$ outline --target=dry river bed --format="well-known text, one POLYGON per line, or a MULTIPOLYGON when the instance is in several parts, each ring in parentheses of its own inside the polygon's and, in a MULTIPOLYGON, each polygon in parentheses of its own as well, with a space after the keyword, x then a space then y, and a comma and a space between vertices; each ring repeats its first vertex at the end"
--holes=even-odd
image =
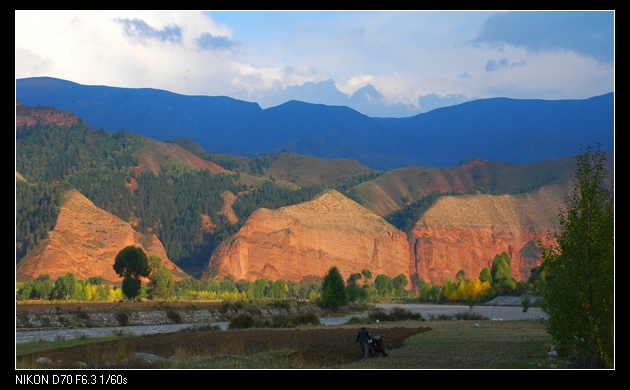
MULTIPOLYGON (((83 327, 68 327, 40 328, 16 328, 16 344, 44 341, 52 341, 62 339, 68 340, 82 338, 97 338, 116 334, 145 335, 176 332, 185 328, 193 328, 210 323, 218 326, 225 330, 229 323, 224 321, 198 322, 193 322, 181 324, 166 323, 125 326, 83 327)), ((522 307, 506 306, 477 306, 472 309, 473 313, 482 315, 490 320, 500 321, 505 320, 520 320, 524 319, 531 320, 546 317, 540 308, 531 308, 524 314, 522 307)), ((377 307, 389 310, 395 307, 401 307, 414 313, 421 313, 426 320, 443 315, 449 315, 470 310, 469 306, 454 305, 408 304, 377 304, 377 307)), ((345 324, 353 315, 348 315, 339 317, 320 317, 321 324, 328 326, 345 324)))

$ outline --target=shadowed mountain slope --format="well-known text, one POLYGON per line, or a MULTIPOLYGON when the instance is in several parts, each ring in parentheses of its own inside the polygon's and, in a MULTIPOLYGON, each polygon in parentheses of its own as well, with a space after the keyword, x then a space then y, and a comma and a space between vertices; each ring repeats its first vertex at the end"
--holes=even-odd
POLYGON ((16 80, 16 99, 27 105, 34 106, 39 104, 53 106, 61 110, 69 111, 81 117, 87 124, 96 129, 103 127, 107 130, 114 131, 121 129, 163 141, 169 139, 185 137, 200 143, 206 150, 210 150, 216 135, 224 132, 261 110, 259 104, 241 101, 227 97, 193 96, 180 95, 166 91, 147 88, 138 89, 103 86, 87 86, 64 80, 47 77, 37 77, 16 80))
POLYGON ((109 130, 124 129, 162 141, 186 137, 196 142, 209 152, 259 156, 285 151, 324 158, 341 159, 352 158, 373 169, 391 169, 412 166, 444 167, 456 165, 471 158, 526 164, 577 155, 580 145, 600 145, 603 152, 614 152, 614 93, 581 100, 533 100, 498 98, 478 100, 436 110, 407 118, 370 118, 347 107, 331 106, 293 101, 263 110, 255 103, 249 103, 225 97, 187 96, 151 89, 135 89, 80 85, 67 81, 42 77, 16 80, 16 98, 29 105, 50 105, 80 115, 86 123, 95 128, 103 126, 109 130))

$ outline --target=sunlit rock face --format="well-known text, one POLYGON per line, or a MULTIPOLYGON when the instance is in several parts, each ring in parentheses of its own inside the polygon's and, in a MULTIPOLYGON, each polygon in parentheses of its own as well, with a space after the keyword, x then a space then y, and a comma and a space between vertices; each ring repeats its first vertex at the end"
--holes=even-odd
POLYGON ((541 259, 535 245, 540 238, 547 245, 546 232, 557 228, 557 216, 567 192, 567 186, 547 186, 524 194, 495 196, 491 195, 479 195, 447 196, 439 199, 433 207, 427 211, 417 223, 410 235, 410 248, 412 260, 412 278, 421 278, 430 283, 442 285, 445 279, 454 280, 458 271, 463 269, 467 278, 476 279, 484 267, 491 268, 494 257, 503 252, 507 253, 511 260, 512 275, 517 281, 528 280, 532 267, 540 264, 541 259))
POLYGON ((311 201, 274 210, 260 209, 252 214, 238 233, 222 244, 212 256, 202 278, 230 276, 236 280, 242 279, 253 280, 264 278, 272 280, 300 280, 307 276, 324 276, 331 266, 337 266, 344 278, 368 268, 373 275, 384 274, 394 277, 402 273, 409 277, 410 265, 409 246, 406 235, 378 216, 333 189, 311 201))
POLYGON ((48 233, 48 238, 44 240, 17 265, 16 273, 35 277, 47 273, 53 280, 70 272, 74 274, 76 278, 85 280, 94 276, 101 276, 107 280, 117 282, 122 280, 113 269, 115 258, 120 250, 129 245, 141 247, 147 255, 154 254, 162 258, 162 263, 171 270, 176 278, 186 276, 182 270, 169 260, 162 244, 154 234, 144 235, 134 230, 129 223, 97 207, 78 191, 72 190, 67 193, 61 208, 54 229, 48 233))

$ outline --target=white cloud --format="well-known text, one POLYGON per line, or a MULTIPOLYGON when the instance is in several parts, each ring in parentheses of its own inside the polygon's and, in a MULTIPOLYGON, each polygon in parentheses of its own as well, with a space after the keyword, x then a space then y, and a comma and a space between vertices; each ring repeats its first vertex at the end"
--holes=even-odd
MULTIPOLYGON (((529 51, 522 45, 470 43, 477 37, 490 12, 288 12, 220 13, 148 11, 16 11, 16 77, 51 76, 84 84, 126 87, 150 87, 184 94, 221 95, 252 101, 274 101, 274 97, 298 95, 303 92, 313 100, 319 95, 326 101, 337 102, 370 84, 382 95, 382 105, 412 105, 419 109, 418 97, 425 96, 493 97, 584 98, 611 91, 614 86, 614 65, 566 51, 529 51), (337 90, 311 86, 332 79, 337 90)), ((374 104, 368 104, 364 110, 376 109, 374 104)))

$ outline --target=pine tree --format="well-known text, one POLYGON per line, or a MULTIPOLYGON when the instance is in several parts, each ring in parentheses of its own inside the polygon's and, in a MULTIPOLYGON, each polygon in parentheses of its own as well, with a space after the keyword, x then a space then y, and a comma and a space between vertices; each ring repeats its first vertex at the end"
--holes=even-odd
POLYGON ((347 305, 348 301, 346 294, 344 281, 337 267, 333 266, 329 270, 322 283, 322 301, 324 306, 335 309, 339 307, 347 305))

